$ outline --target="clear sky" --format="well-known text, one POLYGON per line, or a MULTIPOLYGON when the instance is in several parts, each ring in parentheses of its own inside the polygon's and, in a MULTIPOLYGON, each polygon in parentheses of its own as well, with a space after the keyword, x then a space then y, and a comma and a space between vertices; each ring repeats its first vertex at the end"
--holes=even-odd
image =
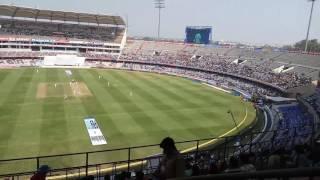
MULTIPOLYGON (((306 0, 165 0, 166 7, 162 12, 162 20, 161 37, 170 38, 183 38, 186 25, 207 25, 213 27, 213 40, 224 40, 258 44, 264 44, 266 43, 276 45, 290 44, 305 38, 311 3, 306 0)), ((54 10, 70 11, 94 13, 119 15, 126 19, 127 16, 129 20, 129 36, 151 36, 155 37, 157 34, 158 11, 154 8, 154 0, 0 0, 0 4, 13 4, 19 6, 23 6, 54 10)), ((320 40, 320 0, 315 3, 313 20, 309 38, 315 38, 320 40)))

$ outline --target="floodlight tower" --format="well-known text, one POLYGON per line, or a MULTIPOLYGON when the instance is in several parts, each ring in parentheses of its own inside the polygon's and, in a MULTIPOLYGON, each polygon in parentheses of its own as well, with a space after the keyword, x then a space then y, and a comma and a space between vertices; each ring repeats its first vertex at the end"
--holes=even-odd
POLYGON ((311 23, 313 11, 314 4, 316 0, 308 0, 312 2, 310 13, 309 21, 308 26, 306 39, 305 46, 305 52, 307 52, 308 44, 309 34, 311 23))
POLYGON ((165 3, 164 1, 166 0, 154 0, 156 10, 157 8, 159 13, 158 18, 158 40, 160 37, 160 33, 161 17, 161 9, 164 9, 165 7, 165 3))

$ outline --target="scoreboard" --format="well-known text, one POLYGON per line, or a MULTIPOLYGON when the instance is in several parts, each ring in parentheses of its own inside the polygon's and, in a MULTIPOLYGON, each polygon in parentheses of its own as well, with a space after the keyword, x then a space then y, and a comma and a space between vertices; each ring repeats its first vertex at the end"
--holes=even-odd
POLYGON ((210 26, 187 26, 185 32, 186 36, 185 37, 185 41, 186 43, 203 44, 208 44, 211 42, 212 38, 212 27, 210 26))

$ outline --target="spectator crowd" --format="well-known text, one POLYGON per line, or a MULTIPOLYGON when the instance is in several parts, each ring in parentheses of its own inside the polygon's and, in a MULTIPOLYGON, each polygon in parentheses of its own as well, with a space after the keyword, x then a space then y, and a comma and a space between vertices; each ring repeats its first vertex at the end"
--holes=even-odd
POLYGON ((130 61, 140 61, 154 63, 183 66, 186 67, 196 68, 218 72, 228 73, 250 78, 269 83, 282 88, 287 89, 306 85, 311 83, 311 79, 307 77, 298 74, 294 72, 278 73, 274 73, 272 68, 270 67, 271 61, 263 63, 259 63, 249 62, 241 64, 235 63, 233 62, 235 59, 231 57, 218 55, 205 55, 198 58, 191 54, 167 53, 148 53, 137 53, 139 54, 129 52, 122 55, 120 59, 130 61))
POLYGON ((46 22, 34 21, 14 20, 0 19, 0 23, 1 27, 0 30, 0 34, 7 35, 13 35, 34 36, 38 37, 42 36, 47 37, 52 37, 52 36, 75 39, 87 39, 103 41, 114 41, 119 35, 123 35, 124 31, 124 28, 101 26, 93 26, 76 24, 58 23, 46 22))

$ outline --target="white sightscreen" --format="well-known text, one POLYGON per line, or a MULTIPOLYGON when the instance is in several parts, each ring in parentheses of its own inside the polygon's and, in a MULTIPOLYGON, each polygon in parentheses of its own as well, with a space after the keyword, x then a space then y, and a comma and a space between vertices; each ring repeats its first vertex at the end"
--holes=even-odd
POLYGON ((85 57, 79 57, 75 55, 58 55, 56 56, 45 56, 44 58, 43 65, 48 66, 79 66, 83 65, 85 61, 85 57))

